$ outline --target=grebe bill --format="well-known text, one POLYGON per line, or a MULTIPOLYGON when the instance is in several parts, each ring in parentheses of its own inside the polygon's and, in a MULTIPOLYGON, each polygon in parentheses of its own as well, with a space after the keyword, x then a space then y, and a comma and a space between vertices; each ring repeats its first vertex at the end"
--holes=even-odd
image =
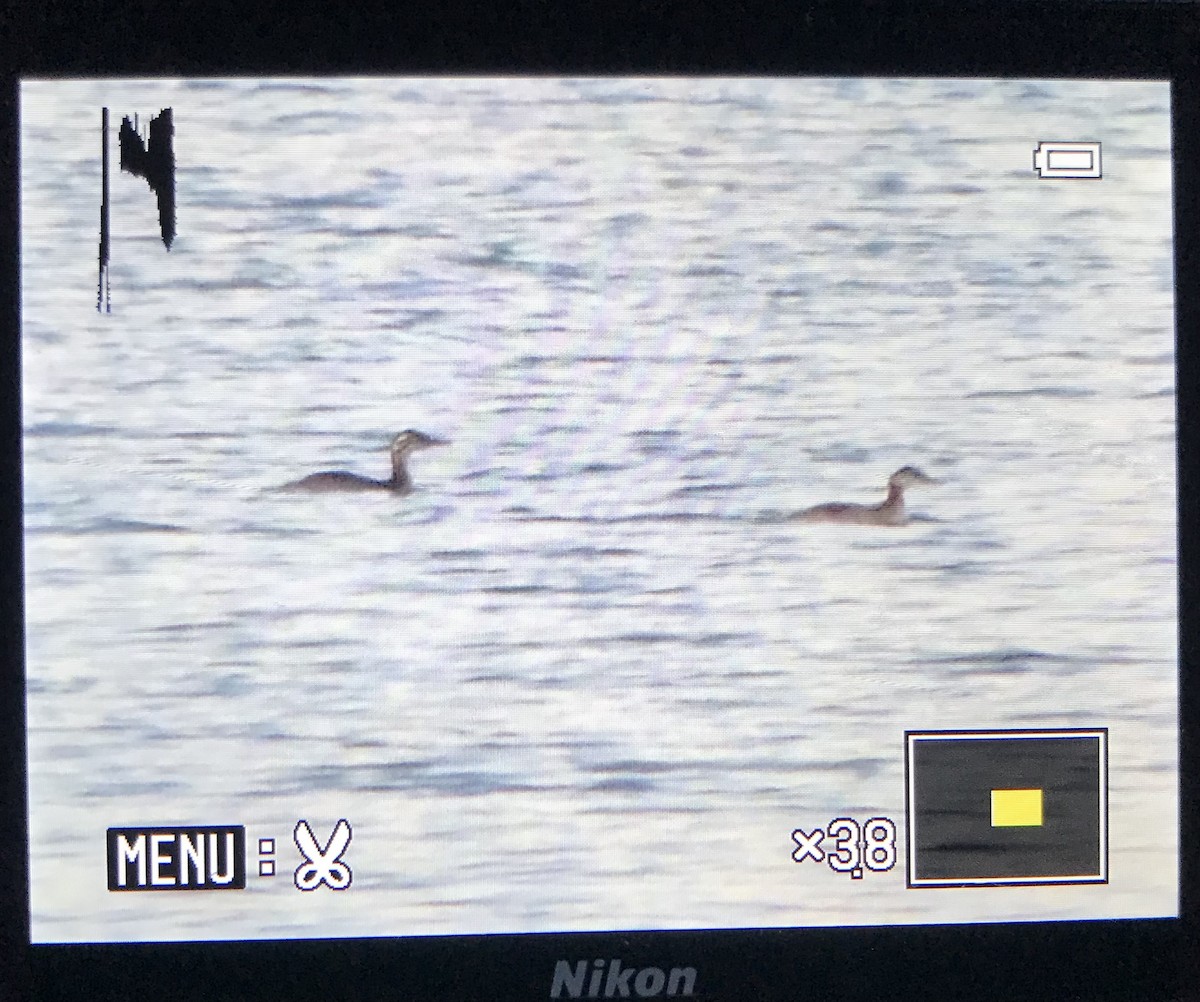
POLYGON ((903 492, 906 487, 936 484, 940 482, 912 466, 906 466, 899 469, 889 477, 887 498, 876 505, 848 503, 826 503, 809 508, 795 514, 792 518, 798 521, 891 526, 906 525, 909 520, 905 509, 903 492))
POLYGON ((412 481, 406 466, 406 457, 411 453, 431 447, 449 444, 449 440, 437 438, 416 430, 410 429, 397 434, 390 444, 392 476, 385 480, 364 477, 347 471, 328 471, 312 474, 299 480, 283 485, 283 490, 301 490, 321 492, 336 491, 375 491, 382 490, 398 494, 406 494, 412 490, 412 481))

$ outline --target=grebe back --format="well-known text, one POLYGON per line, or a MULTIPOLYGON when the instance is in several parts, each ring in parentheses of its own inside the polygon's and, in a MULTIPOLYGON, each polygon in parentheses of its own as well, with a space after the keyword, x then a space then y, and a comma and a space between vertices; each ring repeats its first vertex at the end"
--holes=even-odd
POLYGON ((939 483, 913 466, 906 466, 899 469, 889 477, 887 498, 875 506, 852 503, 825 503, 796 513, 793 518, 799 521, 828 522, 850 524, 897 526, 906 524, 909 520, 905 510, 903 492, 906 487, 939 483))
POLYGON ((430 447, 448 444, 448 440, 436 438, 416 430, 409 429, 400 433, 392 440, 390 448, 392 467, 392 476, 385 480, 364 477, 347 471, 327 471, 313 474, 285 485, 283 489, 318 491, 359 491, 382 490, 405 495, 412 489, 412 481, 407 469, 405 460, 410 453, 430 447))

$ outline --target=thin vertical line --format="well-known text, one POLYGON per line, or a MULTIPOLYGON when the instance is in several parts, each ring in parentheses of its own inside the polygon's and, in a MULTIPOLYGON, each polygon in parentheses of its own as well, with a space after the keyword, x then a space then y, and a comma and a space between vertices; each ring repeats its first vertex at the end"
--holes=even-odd
POLYGON ((111 312, 111 302, 107 294, 110 237, 109 232, 109 108, 102 107, 102 193, 100 231, 98 288, 97 299, 97 312, 101 311, 101 302, 105 303, 108 312, 111 312))

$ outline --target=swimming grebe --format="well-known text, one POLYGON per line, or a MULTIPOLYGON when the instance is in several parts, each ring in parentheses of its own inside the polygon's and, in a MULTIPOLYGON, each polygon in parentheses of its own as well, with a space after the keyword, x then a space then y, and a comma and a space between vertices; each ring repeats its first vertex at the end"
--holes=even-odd
POLYGON ((400 494, 408 493, 413 487, 405 462, 406 455, 419 450, 448 443, 447 439, 439 439, 412 429, 399 433, 391 443, 392 474, 390 479, 380 480, 364 477, 345 471, 329 471, 312 474, 294 482, 284 485, 284 489, 323 491, 351 491, 384 490, 400 494))
POLYGON ((908 520, 904 504, 903 492, 906 487, 920 485, 935 484, 939 482, 911 466, 905 466, 893 473, 888 479, 888 493, 886 499, 877 505, 868 505, 849 503, 826 503, 796 513, 793 518, 797 520, 874 525, 897 526, 906 524, 908 520))

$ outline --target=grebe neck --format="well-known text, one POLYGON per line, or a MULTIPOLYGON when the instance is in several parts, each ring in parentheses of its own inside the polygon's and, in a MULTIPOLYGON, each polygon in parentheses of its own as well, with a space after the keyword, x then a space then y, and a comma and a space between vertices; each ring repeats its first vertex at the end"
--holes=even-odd
POLYGON ((409 491, 412 487, 412 481, 406 465, 404 455, 397 451, 392 457, 392 477, 389 485, 393 490, 402 491, 409 491))

